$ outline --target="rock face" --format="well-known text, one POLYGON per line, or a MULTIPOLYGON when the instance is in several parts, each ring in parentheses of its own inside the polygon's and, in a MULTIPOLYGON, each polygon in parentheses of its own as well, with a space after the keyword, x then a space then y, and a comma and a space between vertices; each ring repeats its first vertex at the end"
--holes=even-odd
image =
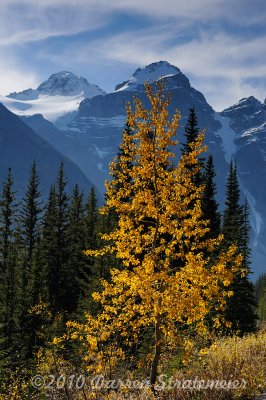
POLYGON ((48 195, 49 189, 56 179, 60 164, 63 162, 66 175, 68 180, 67 190, 70 194, 75 184, 78 183, 81 189, 88 192, 92 184, 80 169, 69 159, 60 153, 50 144, 45 140, 40 137, 27 125, 20 120, 20 118, 13 114, 0 103, 0 182, 4 180, 9 167, 11 167, 14 175, 15 185, 15 189, 21 197, 28 183, 29 173, 33 160, 37 161, 36 162, 41 185, 41 190, 44 198, 48 195))
POLYGON ((253 248, 253 252, 254 266, 259 265, 261 273, 265 272, 266 250, 266 204, 265 200, 266 196, 266 106, 252 96, 240 100, 237 104, 224 110, 221 114, 229 118, 231 126, 236 133, 235 140, 235 147, 234 156, 237 162, 242 190, 249 200, 251 221, 254 235, 253 248))
POLYGON ((231 126, 237 133, 242 134, 246 133, 244 136, 253 135, 253 129, 256 128, 256 129, 262 125, 265 125, 266 119, 266 105, 262 103, 254 97, 250 96, 251 97, 241 99, 238 103, 224 110, 221 114, 229 117, 231 121, 231 126))
MULTIPOLYGON (((178 134, 178 141, 183 142, 184 127, 190 107, 194 106, 198 119, 199 127, 206 129, 205 140, 210 152, 213 156, 217 173, 218 199, 222 207, 224 203, 225 184, 229 161, 234 157, 237 161, 239 177, 242 193, 242 201, 246 195, 250 205, 250 214, 252 226, 252 239, 254 268, 256 275, 265 271, 266 251, 265 245, 266 241, 266 184, 265 180, 266 170, 266 103, 261 103, 252 96, 241 100, 236 104, 220 113, 215 112, 207 102, 203 94, 192 87, 187 77, 176 67, 164 61, 160 61, 136 70, 128 80, 117 85, 114 92, 107 94, 101 92, 82 100, 75 112, 70 112, 53 120, 54 124, 46 120, 40 115, 33 115, 23 118, 25 122, 60 151, 75 162, 86 175, 90 177, 100 192, 104 192, 103 180, 108 179, 109 163, 117 152, 121 140, 121 136, 126 120, 126 102, 132 103, 135 95, 147 105, 144 84, 147 80, 152 83, 161 79, 164 81, 166 95, 170 94, 172 99, 169 110, 171 116, 178 107, 182 117, 178 134)), ((76 89, 76 80, 72 81, 71 77, 61 73, 53 75, 36 90, 51 94, 64 95, 63 100, 71 93, 71 97, 76 89)), ((35 94, 29 90, 28 97, 35 94)), ((27 109, 23 115, 27 115, 27 109)))

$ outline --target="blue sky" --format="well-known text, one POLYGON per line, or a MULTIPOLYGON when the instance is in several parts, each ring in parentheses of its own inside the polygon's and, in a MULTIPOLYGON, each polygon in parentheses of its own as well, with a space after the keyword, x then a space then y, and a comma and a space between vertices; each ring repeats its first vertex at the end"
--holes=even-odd
POLYGON ((136 68, 160 60, 166 60, 180 68, 184 74, 188 76, 193 87, 203 92, 210 104, 218 111, 237 102, 240 98, 253 95, 263 102, 266 96, 266 0, 98 0, 0 0, 0 95, 36 86, 53 73, 63 70, 69 70, 88 79, 89 82, 97 84, 106 91, 114 90, 115 85, 129 78, 136 68))

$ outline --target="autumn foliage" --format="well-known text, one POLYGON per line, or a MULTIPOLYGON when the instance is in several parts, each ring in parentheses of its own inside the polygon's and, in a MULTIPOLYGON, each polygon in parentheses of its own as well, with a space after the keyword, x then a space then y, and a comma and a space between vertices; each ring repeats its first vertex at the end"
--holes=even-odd
MULTIPOLYGON (((68 332, 64 338, 79 340, 83 346, 83 360, 88 371, 110 374, 120 365, 132 358, 137 357, 137 350, 146 337, 149 338, 144 361, 150 370, 150 382, 154 386, 163 354, 181 345, 184 327, 190 327, 201 334, 207 330, 205 321, 209 321, 210 315, 215 315, 213 323, 217 327, 221 322, 218 312, 225 306, 227 297, 232 294, 228 289, 241 262, 241 256, 236 254, 236 249, 233 245, 226 251, 218 251, 222 238, 208 239, 209 222, 203 219, 201 206, 204 187, 195 185, 193 177, 199 172, 199 158, 206 149, 203 145, 204 134, 199 134, 197 139, 191 144, 191 151, 182 155, 176 166, 173 148, 179 146, 176 135, 180 119, 179 111, 170 119, 168 112, 169 98, 165 96, 165 91, 161 83, 155 87, 146 83, 146 93, 150 103, 150 108, 145 108, 139 99, 135 99, 134 106, 127 107, 127 119, 130 133, 123 135, 120 157, 111 164, 110 173, 113 178, 107 185, 107 201, 101 213, 115 212, 118 221, 115 229, 102 237, 106 244, 99 250, 87 250, 87 255, 97 257, 106 256, 110 253, 119 260, 122 267, 111 269, 111 280, 102 280, 102 291, 93 294, 93 299, 101 305, 101 312, 97 315, 86 314, 86 323, 68 322, 68 332), (216 248, 215 258, 210 256, 216 248), (214 306, 216 311, 212 314, 214 306)), ((62 339, 55 339, 55 343, 62 342, 62 339)))

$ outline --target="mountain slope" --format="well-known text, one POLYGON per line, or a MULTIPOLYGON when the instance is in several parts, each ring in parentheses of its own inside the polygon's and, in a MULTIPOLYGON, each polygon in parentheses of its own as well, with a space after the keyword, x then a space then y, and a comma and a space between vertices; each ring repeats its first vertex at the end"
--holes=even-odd
POLYGON ((61 154, 46 141, 40 137, 28 126, 24 123, 15 115, 8 110, 0 103, 0 181, 3 181, 7 173, 9 167, 11 167, 15 178, 15 187, 20 196, 24 192, 28 182, 28 176, 31 165, 35 159, 41 183, 41 188, 44 198, 48 194, 51 184, 55 181, 61 161, 63 162, 66 175, 68 179, 67 189, 70 194, 74 185, 78 183, 83 190, 88 191, 92 184, 89 180, 73 162, 61 154))
POLYGON ((233 155, 237 162, 240 182, 244 193, 248 199, 250 208, 250 214, 253 231, 253 253, 254 265, 256 265, 261 273, 265 271, 266 249, 266 202, 265 204, 266 193, 266 104, 261 102, 252 96, 242 99, 236 104, 224 110, 221 115, 226 117, 230 122, 230 126, 235 134, 235 150, 233 155))

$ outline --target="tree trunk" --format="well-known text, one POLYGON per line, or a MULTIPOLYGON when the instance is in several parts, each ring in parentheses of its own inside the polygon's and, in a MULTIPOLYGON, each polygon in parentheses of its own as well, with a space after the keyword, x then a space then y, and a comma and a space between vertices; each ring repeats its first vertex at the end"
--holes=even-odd
POLYGON ((158 373, 158 367, 160 359, 161 353, 161 334, 160 323, 159 319, 156 323, 155 328, 155 348, 154 355, 151 366, 150 375, 150 381, 153 392, 154 390, 154 385, 155 385, 158 373))

